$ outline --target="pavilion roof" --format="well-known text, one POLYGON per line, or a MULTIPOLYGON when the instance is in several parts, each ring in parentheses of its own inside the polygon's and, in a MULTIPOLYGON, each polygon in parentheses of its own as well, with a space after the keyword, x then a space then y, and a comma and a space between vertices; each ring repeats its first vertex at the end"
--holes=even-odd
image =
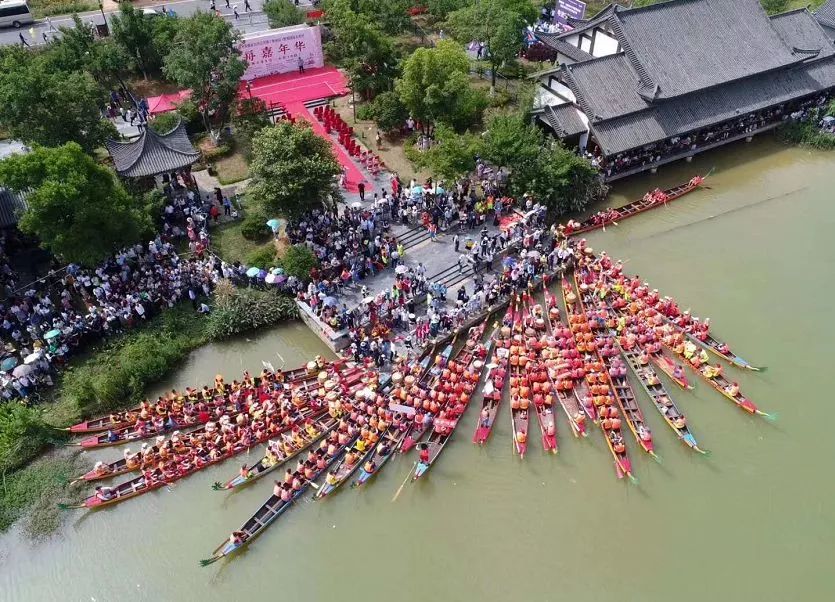
POLYGON ((554 131, 559 136, 563 138, 568 137, 586 132, 588 129, 579 114, 577 107, 570 103, 557 106, 547 106, 544 110, 542 116, 546 122, 554 131))
POLYGON ((145 127, 138 138, 130 141, 108 140, 106 146, 113 159, 116 170, 119 175, 127 177, 138 177, 151 176, 174 171, 190 166, 197 161, 200 155, 189 140, 183 123, 179 122, 172 130, 163 134, 156 133, 149 127, 145 127))

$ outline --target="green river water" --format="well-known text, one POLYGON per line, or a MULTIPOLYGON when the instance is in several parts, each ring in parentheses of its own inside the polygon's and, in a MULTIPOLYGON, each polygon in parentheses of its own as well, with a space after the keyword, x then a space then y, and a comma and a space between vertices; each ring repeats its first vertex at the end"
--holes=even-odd
MULTIPOLYGON (((478 412, 471 407, 446 453, 424 481, 406 487, 396 502, 391 501, 414 458, 398 457, 362 492, 345 489, 323 502, 302 501, 237 557, 202 569, 197 565, 271 494, 268 479, 232 495, 211 491, 210 485, 237 472, 234 460, 161 490, 101 512, 69 514, 63 531, 45 542, 30 543, 15 529, 0 538, 0 600, 73 602, 218 600, 413 601, 422 600, 739 601, 829 600, 835 591, 832 555, 835 545, 835 482, 832 475, 835 442, 828 368, 835 346, 835 324, 829 311, 835 290, 832 236, 835 226, 835 155, 783 147, 767 139, 732 147, 616 186, 609 204, 616 207, 652 188, 672 185, 717 166, 706 189, 590 237, 592 246, 628 261, 626 267, 701 316, 712 316, 713 331, 751 362, 770 367, 761 375, 726 368, 763 409, 780 414, 776 424, 748 416, 699 380, 693 392, 672 391, 701 445, 713 453, 700 458, 678 443, 641 392, 640 401, 655 434, 660 466, 628 443, 639 485, 617 480, 603 439, 595 430, 587 440, 574 440, 564 420, 559 423, 560 453, 556 457, 539 453, 537 440, 523 462, 512 454, 507 404, 488 445, 482 449, 469 443, 478 412)), ((292 324, 250 339, 201 349, 159 390, 211 382, 214 374, 238 375, 243 367, 258 371, 262 359, 293 366, 325 349, 302 324, 292 324)), ((100 454, 113 459, 119 450, 100 454)))

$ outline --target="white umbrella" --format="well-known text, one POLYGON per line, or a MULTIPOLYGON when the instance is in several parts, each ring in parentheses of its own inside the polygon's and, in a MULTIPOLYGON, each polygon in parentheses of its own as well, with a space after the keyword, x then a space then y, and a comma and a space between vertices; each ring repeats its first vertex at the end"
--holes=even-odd
POLYGON ((402 264, 400 266, 399 264, 395 270, 396 275, 397 274, 402 274, 407 272, 408 271, 408 267, 402 264))
POLYGON ((370 303, 375 299, 371 296, 369 296, 363 299, 363 303, 370 303))
POLYGON ((29 364, 21 364, 14 369, 12 373, 14 377, 21 377, 26 375, 30 373, 34 370, 33 366, 29 364))
POLYGON ((24 364, 29 364, 33 363, 37 360, 42 356, 42 352, 40 350, 29 355, 25 358, 24 359, 24 364))
POLYGON ((355 202, 351 204, 351 208, 358 209, 362 208, 362 204, 359 202, 355 202))

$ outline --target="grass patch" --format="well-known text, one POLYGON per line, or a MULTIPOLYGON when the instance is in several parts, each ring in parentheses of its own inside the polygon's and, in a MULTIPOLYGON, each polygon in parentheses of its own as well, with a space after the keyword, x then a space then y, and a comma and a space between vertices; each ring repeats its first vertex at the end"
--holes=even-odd
POLYGON ((23 528, 28 535, 35 538, 43 537, 55 531, 60 524, 61 512, 57 507, 58 501, 74 503, 83 499, 83 491, 81 487, 68 487, 67 482, 88 468, 78 454, 53 454, 35 461, 23 469, 4 477, 0 483, 0 531, 4 531, 19 519, 23 519, 23 528))
POLYGON ((778 130, 778 136, 783 142, 791 144, 796 144, 823 150, 831 150, 835 149, 835 135, 821 131, 812 123, 806 123, 792 122, 781 126, 778 130))
POLYGON ((216 171, 217 177, 221 185, 228 185, 236 183, 249 178, 249 165, 243 153, 236 149, 235 151, 214 161, 214 167, 216 171))
POLYGON ((71 14, 98 10, 98 2, 83 0, 30 0, 29 5, 34 17, 37 18, 42 18, 46 16, 71 14))
POLYGON ((244 237, 241 230, 242 220, 237 220, 222 224, 212 230, 212 246, 214 251, 226 261, 231 263, 238 261, 245 264, 247 257, 264 249, 273 244, 269 235, 262 239, 250 240, 244 237))

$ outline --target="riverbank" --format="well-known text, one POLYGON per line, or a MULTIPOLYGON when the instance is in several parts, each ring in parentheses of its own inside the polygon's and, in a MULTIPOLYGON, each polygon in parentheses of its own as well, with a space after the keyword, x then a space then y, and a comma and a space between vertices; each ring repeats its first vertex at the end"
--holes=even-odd
POLYGON ((45 451, 67 440, 66 433, 59 430, 83 419, 138 404, 147 394, 147 390, 167 377, 193 351, 208 344, 265 328, 297 317, 296 307, 292 300, 276 293, 249 289, 235 289, 229 285, 216 294, 214 311, 208 316, 197 313, 189 304, 184 303, 163 312, 136 328, 104 342, 71 359, 44 403, 30 408, 15 404, 0 406, 0 419, 3 423, 0 439, 0 474, 4 475, 0 497, 0 532, 22 517, 26 517, 25 531, 43 536, 58 527, 59 521, 54 500, 74 497, 66 482, 87 464, 74 455, 53 452, 42 457, 45 451))

